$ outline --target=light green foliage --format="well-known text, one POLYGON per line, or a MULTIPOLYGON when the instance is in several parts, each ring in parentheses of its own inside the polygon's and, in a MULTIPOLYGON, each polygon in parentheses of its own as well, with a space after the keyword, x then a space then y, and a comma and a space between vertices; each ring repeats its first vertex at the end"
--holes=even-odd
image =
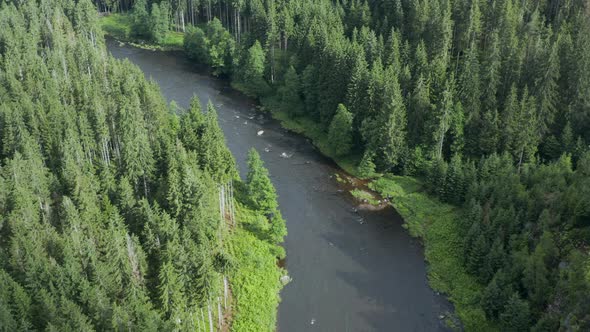
POLYGON ((209 65, 215 69, 214 74, 217 75, 223 74, 228 75, 232 73, 235 49, 235 42, 228 31, 224 28, 219 20, 216 18, 207 24, 207 28, 206 28, 208 40, 209 65))
MULTIPOLYGON (((230 253, 234 256, 237 263, 231 271, 232 292, 234 299, 234 310, 231 331, 274 331, 276 324, 276 314, 279 301, 278 291, 283 287, 280 282, 281 272, 277 267, 274 245, 259 239, 256 235, 240 228, 228 245, 230 253)), ((248 214, 253 212, 241 207, 237 218, 245 221, 249 220, 248 214)))
POLYGON ((354 189, 350 191, 351 195, 357 199, 363 202, 366 202, 372 205, 379 205, 379 201, 375 198, 373 194, 365 190, 359 189, 354 189))
POLYGON ((104 32, 110 36, 123 40, 127 40, 132 34, 132 30, 134 29, 132 25, 133 16, 126 14, 111 14, 100 17, 100 24, 104 32))
POLYGON ((131 16, 132 26, 131 30, 133 36, 147 39, 151 38, 151 19, 147 1, 145 0, 139 0, 134 3, 132 12, 131 16))

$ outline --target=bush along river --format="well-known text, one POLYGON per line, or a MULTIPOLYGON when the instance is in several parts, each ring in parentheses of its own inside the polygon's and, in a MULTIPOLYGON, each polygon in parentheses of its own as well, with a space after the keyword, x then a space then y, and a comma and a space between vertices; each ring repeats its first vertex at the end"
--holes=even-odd
POLYGON ((256 112, 256 103, 231 88, 228 83, 199 72, 181 53, 153 51, 137 48, 108 39, 107 46, 114 57, 128 59, 140 67, 147 77, 155 80, 168 100, 186 108, 192 96, 197 94, 204 106, 210 100, 217 109, 220 125, 224 132, 229 148, 236 158, 241 174, 245 176, 247 151, 252 147, 256 148, 265 162, 277 191, 281 211, 287 221, 288 233, 284 245, 287 253, 286 266, 293 280, 282 290, 278 318, 279 332, 298 331, 426 331, 447 330, 444 319, 453 309, 446 299, 432 290, 428 284, 422 247, 418 239, 412 238, 402 226, 403 221, 394 209, 385 204, 378 208, 369 208, 349 195, 350 183, 337 180, 346 177, 333 162, 320 154, 306 138, 283 129, 278 122, 256 112))

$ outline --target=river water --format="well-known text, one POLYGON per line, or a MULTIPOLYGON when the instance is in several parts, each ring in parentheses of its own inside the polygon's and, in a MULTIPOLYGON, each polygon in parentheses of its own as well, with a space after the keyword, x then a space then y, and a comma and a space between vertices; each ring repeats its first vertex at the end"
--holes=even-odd
POLYGON ((127 58, 141 68, 147 77, 157 81, 166 99, 176 101, 180 106, 187 107, 191 97, 197 94, 204 106, 210 100, 214 105, 229 148, 236 158, 241 175, 245 177, 247 152, 252 146, 258 150, 268 169, 279 196, 280 210, 287 221, 288 235, 284 243, 287 253, 286 267, 293 280, 282 290, 278 318, 279 332, 322 331, 437 331, 446 329, 439 317, 451 309, 447 301, 428 286, 423 251, 419 241, 410 237, 402 227, 402 218, 391 208, 379 211, 355 210, 356 204, 342 185, 335 180, 334 174, 339 171, 333 162, 322 156, 306 138, 286 131, 275 121, 256 114, 254 102, 229 88, 227 82, 213 78, 198 70, 180 54, 169 53, 139 49, 108 39, 107 46, 112 55, 118 58, 127 58))

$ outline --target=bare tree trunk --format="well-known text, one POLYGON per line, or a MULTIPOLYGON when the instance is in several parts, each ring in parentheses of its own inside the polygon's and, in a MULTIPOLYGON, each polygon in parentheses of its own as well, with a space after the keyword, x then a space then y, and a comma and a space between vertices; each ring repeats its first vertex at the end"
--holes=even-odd
POLYGON ((198 311, 197 313, 197 320, 196 318, 198 330, 200 332, 202 331, 201 325, 201 322, 199 318, 198 317, 198 311))
POLYGON ((212 316, 211 306, 210 305, 208 300, 208 306, 207 304, 208 312, 208 316, 209 322, 210 332, 213 332, 214 330, 212 316))
POLYGON ((201 314, 201 318, 203 325, 203 330, 207 331, 206 330, 206 327, 205 318, 203 310, 203 308, 200 309, 201 314))
POLYGON ((222 318, 223 318, 222 314, 220 298, 218 296, 217 299, 218 319, 219 325, 219 329, 221 329, 222 325, 222 318))
POLYGON ((224 309, 228 310, 227 309, 227 305, 228 289, 228 284, 227 277, 224 275, 223 279, 224 283, 224 309))
POLYGON ((241 23, 240 19, 241 17, 239 9, 237 12, 237 27, 238 29, 237 34, 238 38, 238 43, 240 42, 241 38, 241 23))

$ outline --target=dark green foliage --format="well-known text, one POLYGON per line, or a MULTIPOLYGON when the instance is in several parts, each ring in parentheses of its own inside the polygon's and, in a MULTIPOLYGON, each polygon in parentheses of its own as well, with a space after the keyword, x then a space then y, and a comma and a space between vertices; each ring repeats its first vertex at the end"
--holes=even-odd
POLYGON ((230 75, 233 71, 233 67, 235 51, 235 42, 228 31, 224 28, 219 20, 216 18, 207 24, 205 31, 197 27, 190 26, 185 33, 183 45, 188 57, 198 63, 208 65, 214 69, 213 75, 230 75))
POLYGON ((333 149, 336 156, 347 155, 352 147, 352 133, 353 115, 348 111, 344 105, 339 104, 335 115, 330 125, 328 133, 328 138, 331 143, 333 149))
POLYGON ((363 156, 360 163, 359 163, 357 171, 359 175, 363 178, 368 178, 374 175, 375 173, 375 167, 376 167, 373 161, 374 156, 372 152, 366 151, 363 156))
POLYGON ((504 306, 508 299, 506 296, 506 289, 504 288, 506 285, 499 284, 498 278, 494 278, 487 286, 482 294, 481 305, 486 314, 489 319, 497 319, 504 308, 504 306))
POLYGON ((255 149, 251 149, 248 154, 248 172, 246 182, 248 193, 253 203, 256 208, 265 212, 266 213, 271 213, 275 211, 277 207, 275 190, 270 180, 268 171, 264 166, 260 156, 255 149))
POLYGON ((523 301, 515 292, 510 298, 505 306, 504 306, 502 314, 500 316, 501 325, 503 331, 524 331, 529 329, 530 323, 530 314, 529 307, 526 301, 523 301))
POLYGON ((450 203, 459 204, 463 203, 465 192, 465 181, 463 173, 463 167, 460 155, 454 155, 451 160, 447 173, 445 184, 445 194, 444 199, 450 203))
POLYGON ((283 86, 280 88, 278 92, 281 99, 281 105, 282 109, 292 116, 298 116, 303 115, 304 109, 303 110, 304 105, 301 96, 301 83, 300 78, 293 66, 290 66, 286 73, 285 73, 283 86))
POLYGON ((264 63, 264 52, 259 41, 257 39, 254 44, 247 50, 245 52, 237 74, 238 82, 243 85, 243 90, 249 95, 256 97, 263 96, 269 92, 269 87, 264 77, 264 71, 265 67, 264 63))
MULTIPOLYGON (((220 8, 220 22, 233 36, 239 51, 233 53, 233 85, 270 107, 318 124, 314 130, 336 149, 337 162, 362 156, 356 169, 360 177, 375 177, 375 170, 399 172, 426 178, 426 190, 442 201, 452 203, 463 217, 456 220, 462 241, 458 259, 486 291, 471 300, 469 318, 480 317, 503 330, 589 329, 588 302, 588 240, 590 236, 590 178, 588 150, 590 131, 590 21, 585 1, 475 1, 401 0, 282 2, 257 0, 246 3, 222 1, 215 4, 203 2, 193 7, 181 4, 172 9, 187 22, 212 22, 220 8), (342 117, 338 105, 344 104, 351 116, 342 117), (506 306, 520 312, 507 314, 506 306), (222 14, 228 8, 234 15, 222 14)), ((2 151, 23 150, 19 133, 12 124, 23 120, 8 115, 2 151)), ((209 33, 187 33, 189 55, 201 62, 210 53, 202 51, 209 33)), ((143 177, 154 182, 154 171, 148 168, 143 173, 138 168, 126 175, 133 190, 141 189, 143 177)), ((64 172, 64 183, 69 191, 76 191, 76 177, 64 172)), ((76 143, 67 146, 76 152, 76 143)), ((152 165, 146 158, 141 164, 152 165)))
POLYGON ((183 46, 186 52, 188 57, 198 63, 203 64, 209 64, 209 41, 202 29, 198 27, 190 26, 185 33, 184 37, 183 46))
MULTIPOLYGON (((143 73, 129 62, 116 60, 108 55, 95 18, 95 8, 87 1, 42 1, 0 4, 0 127, 0 331, 44 330, 51 331, 133 330, 147 331, 196 330, 206 324, 200 313, 217 306, 216 298, 223 293, 223 279, 229 272, 232 259, 226 250, 226 242, 234 240, 220 211, 220 187, 237 178, 234 160, 227 148, 212 104, 202 113, 199 101, 195 98, 187 111, 166 104, 156 85, 146 80, 143 73)), ((159 40, 169 29, 169 5, 166 1, 151 4, 151 14, 147 14, 147 3, 138 1, 134 13, 135 29, 156 29, 139 31, 159 40)), ((285 235, 285 224, 277 210, 276 195, 267 197, 265 203, 276 211, 268 240, 258 242, 271 247, 257 257, 273 263, 271 274, 279 271, 274 262, 276 255, 270 250, 285 235)), ((262 291, 277 292, 278 277, 259 286, 262 291)), ((258 315, 273 315, 275 308, 268 307, 269 312, 258 315)), ((251 269, 244 262, 240 268, 251 269)))
POLYGON ((169 28, 170 23, 169 20, 170 15, 169 11, 170 7, 168 1, 163 1, 159 3, 151 3, 150 6, 146 0, 139 0, 134 3, 132 13, 132 18, 133 24, 132 31, 132 35, 139 38, 156 42, 157 43, 162 43, 169 28))

